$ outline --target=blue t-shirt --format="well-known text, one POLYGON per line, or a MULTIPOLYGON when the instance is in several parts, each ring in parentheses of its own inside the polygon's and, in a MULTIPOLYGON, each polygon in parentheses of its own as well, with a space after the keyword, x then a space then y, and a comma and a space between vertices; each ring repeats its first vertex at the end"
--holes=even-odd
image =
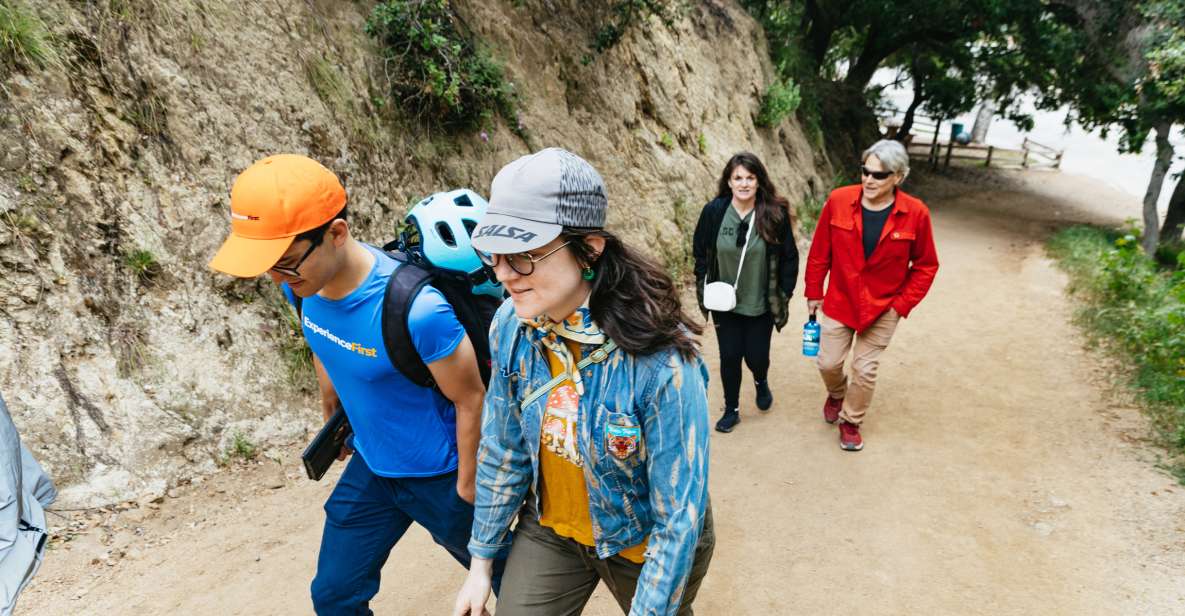
MULTIPOLYGON (((457 469, 455 408, 451 402, 436 390, 415 385, 392 366, 383 344, 381 326, 383 304, 388 278, 399 264, 374 246, 366 246, 375 256, 375 265, 365 280, 350 295, 335 301, 316 295, 302 300, 302 327, 307 343, 326 369, 354 430, 353 447, 375 474, 388 477, 419 477, 439 475, 457 469)), ((426 285, 413 301, 407 318, 412 341, 425 365, 451 355, 466 334, 441 292, 426 285)), ((295 300, 291 291, 285 283, 281 286, 290 303, 295 300)))

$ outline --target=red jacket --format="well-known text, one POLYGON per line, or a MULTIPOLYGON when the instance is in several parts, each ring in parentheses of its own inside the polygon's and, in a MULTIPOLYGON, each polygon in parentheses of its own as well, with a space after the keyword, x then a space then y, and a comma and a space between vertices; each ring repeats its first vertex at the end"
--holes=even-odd
POLYGON ((862 239, 861 185, 852 185, 836 189, 831 193, 820 214, 807 261, 805 276, 805 297, 809 300, 824 299, 823 308, 827 315, 858 331, 867 330, 890 306, 905 318, 928 292, 938 268, 929 210, 922 201, 897 188, 893 213, 886 220, 878 245, 869 260, 865 261, 862 239), (829 272, 830 279, 825 295, 823 284, 829 272))

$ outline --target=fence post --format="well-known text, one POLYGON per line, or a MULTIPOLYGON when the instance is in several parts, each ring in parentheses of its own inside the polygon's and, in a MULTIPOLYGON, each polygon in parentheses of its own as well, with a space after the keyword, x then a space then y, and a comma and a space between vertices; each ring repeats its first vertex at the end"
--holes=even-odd
POLYGON ((950 140, 948 143, 947 151, 946 153, 944 167, 949 169, 953 149, 954 141, 950 140))
POLYGON ((1064 153, 1064 150, 1059 152, 1055 159, 1053 167, 1056 169, 1060 168, 1060 164, 1064 153))
POLYGON ((1026 147, 1023 151, 1022 168, 1028 168, 1028 163, 1030 151, 1026 147))
POLYGON ((985 162, 985 167, 990 167, 991 160, 993 154, 994 146, 989 145, 988 147, 987 154, 985 162))

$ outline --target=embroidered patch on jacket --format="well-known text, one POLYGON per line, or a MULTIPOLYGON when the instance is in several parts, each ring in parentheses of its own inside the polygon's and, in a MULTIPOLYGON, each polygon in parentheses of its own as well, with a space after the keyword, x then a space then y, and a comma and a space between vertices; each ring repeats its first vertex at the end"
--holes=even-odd
POLYGON ((565 383, 552 391, 548 398, 542 425, 541 439, 543 447, 560 458, 577 466, 583 466, 582 457, 579 452, 576 434, 576 424, 578 413, 578 397, 571 384, 565 383))
POLYGON ((640 427, 614 424, 607 424, 605 429, 606 445, 608 451, 618 459, 624 460, 636 452, 640 435, 640 427))

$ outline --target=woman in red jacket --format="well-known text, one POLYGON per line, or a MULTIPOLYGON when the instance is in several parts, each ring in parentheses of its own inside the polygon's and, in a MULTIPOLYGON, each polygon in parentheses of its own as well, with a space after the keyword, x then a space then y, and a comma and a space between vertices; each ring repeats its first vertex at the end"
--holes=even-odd
POLYGON ((862 183, 837 189, 831 193, 820 214, 808 258, 805 275, 805 296, 812 316, 822 306, 820 347, 817 364, 829 394, 822 410, 828 423, 840 422, 840 445, 843 450, 858 451, 864 447, 859 428, 873 396, 880 354, 886 349, 900 319, 906 317, 928 292, 938 268, 929 211, 923 202, 899 189, 908 172, 908 154, 900 142, 881 139, 862 154, 862 183), (850 380, 845 374, 844 364, 851 350, 853 355, 850 380), (829 277, 828 284, 824 294, 824 279, 829 277))

